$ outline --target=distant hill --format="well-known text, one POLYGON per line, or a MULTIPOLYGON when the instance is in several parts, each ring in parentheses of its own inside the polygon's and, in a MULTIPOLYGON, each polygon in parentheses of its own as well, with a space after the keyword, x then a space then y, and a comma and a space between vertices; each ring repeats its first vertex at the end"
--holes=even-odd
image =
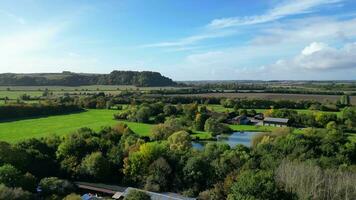
POLYGON ((131 85, 144 87, 155 86, 173 86, 177 84, 169 78, 164 76, 157 72, 145 71, 140 72, 138 71, 114 71, 109 74, 97 74, 75 73, 65 71, 61 73, 38 73, 24 74, 8 73, 0 74, 0 86, 48 86, 52 85, 65 86, 96 85, 131 85))

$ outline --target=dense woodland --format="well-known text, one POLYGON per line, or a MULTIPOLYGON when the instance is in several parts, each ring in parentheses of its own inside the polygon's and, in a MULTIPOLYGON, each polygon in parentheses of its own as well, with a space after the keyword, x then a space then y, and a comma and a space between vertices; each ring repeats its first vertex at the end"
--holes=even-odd
POLYGON ((14 74, 10 73, 4 74, 0 74, 0 85, 7 86, 19 86, 23 85, 32 86, 49 86, 53 85, 68 86, 95 85, 131 85, 148 87, 149 86, 173 86, 177 84, 171 80, 157 72, 143 71, 144 72, 130 71, 114 71, 109 74, 80 74, 68 72, 48 74, 14 74))

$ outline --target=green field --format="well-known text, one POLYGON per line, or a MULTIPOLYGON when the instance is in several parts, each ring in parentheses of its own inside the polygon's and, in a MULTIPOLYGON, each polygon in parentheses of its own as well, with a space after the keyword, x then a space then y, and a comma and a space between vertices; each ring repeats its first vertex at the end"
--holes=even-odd
MULTIPOLYGON (((71 133, 82 127, 87 127, 91 128, 96 131, 100 130, 103 126, 112 126, 120 122, 113 119, 113 114, 117 112, 113 110, 88 110, 88 111, 81 113, 54 116, 31 119, 20 120, 16 121, 8 122, 4 122, 0 123, 0 141, 15 142, 30 138, 37 137, 42 137, 54 134, 61 136, 67 134, 71 133)), ((142 136, 149 136, 152 125, 130 122, 124 122, 136 133, 142 136)))
POLYGON ((161 90, 168 89, 166 90, 182 89, 187 87, 139 87, 128 85, 91 85, 87 86, 77 86, 73 87, 67 86, 0 86, 0 98, 8 97, 10 99, 16 99, 24 94, 30 95, 32 97, 41 97, 43 93, 46 89, 54 95, 57 96, 61 96, 65 94, 65 93, 69 94, 90 93, 94 93, 103 92, 107 94, 118 95, 121 91, 128 90, 137 90, 144 91, 157 90, 161 90))
MULTIPOLYGON (((215 105, 208 105, 207 107, 212 110, 218 112, 230 112, 234 110, 233 108, 226 108, 221 105, 217 104, 213 104, 215 105)), ((320 112, 325 113, 333 113, 339 116, 341 115, 341 112, 322 111, 318 111, 305 109, 294 109, 299 113, 316 113, 320 112)), ((268 109, 254 109, 256 112, 261 113, 265 112, 268 109)), ((246 110, 250 110, 252 109, 248 109, 246 110)))

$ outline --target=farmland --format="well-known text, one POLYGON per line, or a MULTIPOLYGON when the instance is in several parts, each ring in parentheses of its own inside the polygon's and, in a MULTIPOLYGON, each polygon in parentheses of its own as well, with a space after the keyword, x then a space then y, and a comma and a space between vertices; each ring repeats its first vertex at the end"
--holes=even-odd
MULTIPOLYGON (((71 114, 28 119, 0 123, 0 140, 11 142, 15 142, 29 138, 36 137, 42 137, 54 134, 61 136, 75 131, 80 128, 85 127, 91 128, 94 130, 99 130, 105 126, 112 126, 120 122, 123 122, 129 126, 133 131, 141 136, 149 136, 153 125, 141 123, 124 121, 118 121, 113 118, 113 115, 119 111, 114 110, 98 109, 91 109, 86 111, 86 112, 71 114)), ((268 131, 272 131, 275 127, 264 127, 245 125, 229 125, 235 131, 259 131, 263 132, 268 131)), ((231 111, 234 109, 224 107, 220 105, 208 105, 209 109, 219 112, 231 111)), ((196 131, 193 135, 200 139, 209 139, 212 137, 209 133, 202 131, 196 131)), ((323 112, 325 111, 297 110, 300 113, 323 112)), ((258 112, 264 112, 266 109, 254 109, 258 112)), ((333 113, 340 114, 340 112, 331 112, 333 113)))
MULTIPOLYGON (((331 102, 335 103, 336 101, 340 99, 340 95, 329 95, 307 94, 292 94, 270 93, 204 93, 202 94, 189 94, 177 95, 180 96, 188 96, 209 97, 216 97, 237 98, 258 99, 279 100, 289 100, 294 101, 309 100, 323 102, 331 102)), ((356 103, 356 98, 355 96, 351 96, 351 103, 355 105, 356 103)))
MULTIPOLYGON (((226 108, 221 105, 217 104, 213 105, 208 105, 208 108, 214 111, 219 112, 229 112, 233 111, 233 108, 226 108)), ((333 113, 340 117, 341 113, 341 112, 322 111, 311 110, 305 109, 294 109, 299 113, 319 113, 317 112, 326 113, 333 113)), ((268 109, 253 109, 257 112, 263 113, 268 109)), ((248 108, 247 110, 249 110, 248 108)))
MULTIPOLYGON (((120 122, 113 119, 113 114, 117 112, 112 110, 89 110, 85 112, 73 114, 54 116, 39 118, 21 120, 8 122, 4 122, 0 123, 0 141, 15 142, 30 138, 37 137, 42 137, 54 134, 61 136, 73 132, 82 127, 87 127, 97 131, 98 130, 105 126, 112 126, 120 122)), ((150 131, 151 125, 135 123, 133 122, 125 122, 134 132, 143 136, 147 136, 150 131)))

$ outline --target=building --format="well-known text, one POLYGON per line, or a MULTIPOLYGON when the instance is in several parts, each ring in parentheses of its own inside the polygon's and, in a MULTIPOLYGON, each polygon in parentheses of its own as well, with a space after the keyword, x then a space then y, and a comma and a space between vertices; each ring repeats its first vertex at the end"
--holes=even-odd
POLYGON ((279 118, 265 117, 263 121, 263 125, 265 126, 269 126, 284 127, 288 126, 288 122, 290 120, 286 118, 279 118))
POLYGON ((230 122, 232 124, 238 124, 245 125, 250 123, 250 119, 245 115, 239 115, 241 116, 237 116, 231 119, 230 122))

